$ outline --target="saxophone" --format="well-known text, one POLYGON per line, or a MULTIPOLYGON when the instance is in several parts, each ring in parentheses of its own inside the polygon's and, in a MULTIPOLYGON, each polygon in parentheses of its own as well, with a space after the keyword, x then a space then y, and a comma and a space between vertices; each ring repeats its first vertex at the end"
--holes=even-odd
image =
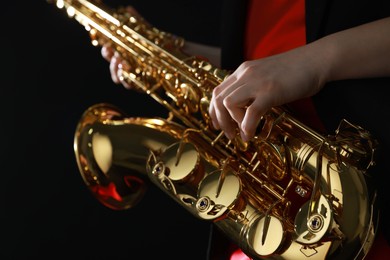
POLYGON ((93 45, 98 46, 109 42, 130 65, 130 69, 122 73, 123 79, 158 102, 169 112, 166 118, 129 117, 114 105, 105 103, 93 105, 84 112, 77 126, 74 139, 74 149, 81 176, 92 193, 103 205, 116 210, 128 209, 134 206, 142 199, 147 182, 153 183, 197 218, 211 222, 253 259, 363 259, 369 251, 375 236, 379 212, 375 205, 376 190, 369 187, 369 168, 375 164, 374 158, 377 142, 368 131, 343 119, 334 134, 324 136, 295 119, 285 107, 275 107, 263 116, 256 136, 246 143, 239 136, 229 141, 222 132, 213 129, 207 110, 213 89, 229 75, 228 71, 217 68, 204 59, 188 55, 182 51, 184 39, 159 30, 135 15, 131 15, 122 8, 111 8, 99 1, 89 0, 56 0, 57 8, 65 9, 69 17, 74 18, 89 32, 93 45))

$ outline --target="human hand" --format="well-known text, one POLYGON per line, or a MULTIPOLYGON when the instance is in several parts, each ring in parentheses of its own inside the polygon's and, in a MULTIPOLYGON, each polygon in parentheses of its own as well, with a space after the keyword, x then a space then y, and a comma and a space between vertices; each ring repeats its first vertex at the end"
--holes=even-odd
MULTIPOLYGON (((117 84, 122 84, 125 88, 129 89, 133 89, 133 85, 122 78, 123 71, 129 71, 131 68, 128 62, 122 57, 120 53, 115 50, 110 42, 108 42, 102 46, 101 50, 101 54, 105 60, 109 61, 109 69, 112 81, 117 84)), ((142 18, 138 12, 131 6, 126 6, 125 11, 132 15, 142 18)))
POLYGON ((130 68, 129 64, 122 58, 119 52, 115 51, 113 47, 112 48, 111 43, 107 43, 102 46, 101 53, 104 59, 106 59, 109 63, 109 69, 112 81, 117 84, 122 84, 125 88, 129 89, 133 88, 131 84, 125 81, 123 77, 122 78, 123 71, 128 71, 130 68))
POLYGON ((213 125, 217 129, 221 129, 229 139, 233 139, 239 130, 242 140, 247 141, 254 137, 258 125, 262 117, 270 108, 288 103, 303 98, 311 96, 318 92, 324 84, 323 69, 321 61, 314 54, 309 46, 305 46, 291 51, 266 58, 244 62, 225 80, 213 90, 212 98, 210 103, 209 112, 213 125))

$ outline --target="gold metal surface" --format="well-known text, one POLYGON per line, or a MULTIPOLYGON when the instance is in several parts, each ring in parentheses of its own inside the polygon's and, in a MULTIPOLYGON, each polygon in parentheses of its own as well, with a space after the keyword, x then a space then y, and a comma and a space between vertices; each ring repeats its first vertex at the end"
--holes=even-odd
POLYGON ((370 193, 365 178, 368 169, 373 165, 376 142, 367 131, 343 119, 334 135, 323 136, 296 120, 284 107, 274 107, 263 117, 258 134, 250 142, 243 142, 238 136, 230 142, 221 132, 213 130, 207 110, 213 88, 225 79, 229 72, 214 67, 206 61, 188 55, 181 51, 184 40, 159 30, 143 21, 141 17, 132 16, 121 9, 110 9, 101 2, 81 0, 60 0, 55 3, 89 31, 93 44, 97 46, 109 42, 130 65, 130 69, 123 72, 122 78, 148 95, 168 110, 171 116, 165 119, 157 118, 126 117, 118 108, 108 104, 97 104, 89 108, 81 118, 75 133, 74 147, 77 161, 83 179, 97 199, 110 208, 125 209, 132 207, 142 199, 146 179, 150 180, 196 217, 212 222, 241 247, 243 251, 254 259, 363 259, 370 249, 375 232, 376 222, 375 192, 370 193))

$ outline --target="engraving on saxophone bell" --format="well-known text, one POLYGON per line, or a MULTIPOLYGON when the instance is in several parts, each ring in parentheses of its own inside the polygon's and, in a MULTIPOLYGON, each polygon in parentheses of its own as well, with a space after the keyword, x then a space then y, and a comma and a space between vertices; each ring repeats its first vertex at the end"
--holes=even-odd
POLYGON ((334 259, 363 259, 370 249, 375 233, 377 210, 375 206, 375 189, 371 192, 365 178, 371 174, 368 170, 375 165, 374 156, 377 143, 370 133, 359 126, 343 120, 334 134, 322 135, 297 120, 283 107, 274 107, 263 116, 255 137, 246 143, 237 136, 229 141, 222 132, 214 130, 208 114, 208 108, 213 89, 230 74, 226 71, 215 67, 203 60, 186 54, 182 50, 185 40, 162 31, 145 22, 141 17, 132 16, 120 9, 107 8, 101 1, 87 0, 58 0, 57 7, 64 9, 86 29, 96 46, 109 42, 131 67, 121 75, 124 80, 149 96, 169 111, 168 118, 127 117, 119 108, 109 104, 97 104, 88 109, 81 118, 76 130, 74 144, 75 153, 80 172, 85 182, 97 199, 107 206, 116 209, 128 209, 139 203, 145 191, 145 185, 150 182, 160 188, 197 218, 212 222, 245 252, 251 259, 307 259, 315 260, 334 259))

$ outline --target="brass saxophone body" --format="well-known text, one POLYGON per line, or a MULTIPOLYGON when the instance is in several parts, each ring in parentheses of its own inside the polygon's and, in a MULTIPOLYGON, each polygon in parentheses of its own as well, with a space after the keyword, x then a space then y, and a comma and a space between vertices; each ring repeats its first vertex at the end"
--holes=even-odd
POLYGON ((213 223, 219 228, 249 256, 256 259, 363 259, 370 249, 375 235, 378 211, 375 205, 375 188, 372 192, 365 179, 369 177, 367 171, 374 163, 374 155, 377 144, 368 131, 343 119, 334 135, 324 136, 298 121, 283 107, 274 107, 262 118, 257 135, 249 142, 243 142, 238 136, 230 142, 220 131, 213 129, 207 112, 212 90, 228 76, 229 72, 217 68, 201 58, 190 56, 182 51, 184 40, 162 31, 143 21, 141 17, 132 16, 120 8, 112 9, 99 2, 83 0, 57 0, 58 8, 65 8, 69 16, 73 17, 89 31, 93 45, 99 46, 109 41, 130 65, 131 69, 123 72, 123 78, 154 99, 167 109, 169 116, 162 118, 129 117, 118 108, 110 104, 97 104, 86 110, 77 127, 74 142, 75 153, 81 174, 86 184, 100 202, 113 209, 125 209, 133 207, 141 200, 145 190, 145 180, 150 180, 196 217, 213 223))

